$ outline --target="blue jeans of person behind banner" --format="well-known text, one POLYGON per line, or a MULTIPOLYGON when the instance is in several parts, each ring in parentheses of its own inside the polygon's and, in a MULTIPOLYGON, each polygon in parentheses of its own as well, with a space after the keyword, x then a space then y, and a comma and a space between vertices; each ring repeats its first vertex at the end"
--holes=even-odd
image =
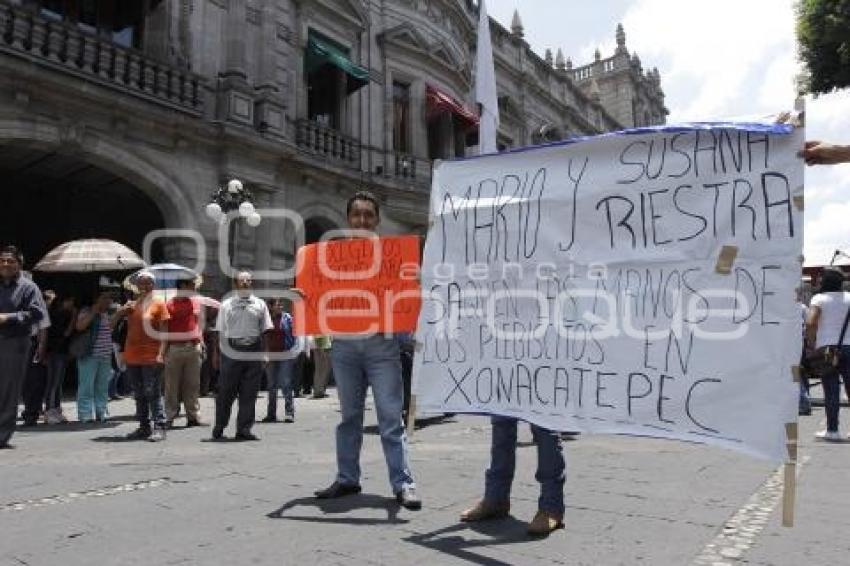
POLYGON ((94 417, 99 420, 108 417, 108 385, 112 374, 111 357, 103 357, 87 356, 79 359, 77 363, 78 371, 77 412, 79 422, 91 421, 94 417))
POLYGON ((841 358, 841 362, 838 369, 834 374, 822 376, 822 385, 824 396, 825 411, 827 419, 827 430, 837 432, 839 427, 840 391, 840 384, 839 380, 843 380, 846 393, 850 399, 850 346, 842 346, 841 358))
MULTIPOLYGON (((535 476, 541 487, 538 503, 539 509, 561 517, 565 512, 564 489, 566 478, 566 467, 560 434, 531 424, 532 433, 534 437, 537 450, 537 468, 535 476)), ((485 471, 485 492, 484 499, 493 503, 508 503, 515 470, 517 441, 517 419, 495 416, 491 418, 492 426, 491 455, 490 467, 485 471)))
POLYGON ((268 404, 267 415, 273 417, 277 415, 277 391, 280 389, 283 393, 285 414, 289 416, 295 416, 294 392, 295 370, 295 365, 296 357, 290 359, 272 361, 267 365, 268 397, 268 404))
POLYGON ((132 385, 135 397, 137 419, 141 428, 150 428, 152 420, 159 427, 165 426, 165 417, 162 390, 162 365, 127 365, 127 375, 132 385))
POLYGON ((805 378, 801 378, 799 399, 798 408, 798 412, 801 414, 807 414, 811 412, 811 402, 807 384, 805 378))
POLYGON ((359 459, 362 445, 365 404, 367 389, 371 385, 382 445, 392 488, 396 493, 405 487, 414 487, 415 483, 409 465, 407 441, 402 421, 403 389, 401 374, 399 346, 395 337, 386 338, 383 334, 353 339, 338 338, 333 341, 331 357, 341 411, 341 420, 336 430, 336 446, 338 470, 337 482, 348 485, 359 485, 361 476, 359 459))

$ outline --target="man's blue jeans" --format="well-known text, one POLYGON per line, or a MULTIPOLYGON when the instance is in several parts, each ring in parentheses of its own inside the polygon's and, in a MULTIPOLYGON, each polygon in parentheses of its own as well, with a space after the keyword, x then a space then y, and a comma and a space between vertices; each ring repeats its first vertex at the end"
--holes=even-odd
POLYGON ((269 363, 267 367, 268 401, 268 405, 267 416, 276 417, 277 411, 277 393, 278 389, 282 390, 285 404, 284 407, 286 416, 294 416, 295 412, 294 398, 295 356, 291 359, 276 360, 269 363))
MULTIPOLYGON (((531 425, 532 432, 537 450, 537 470, 534 478, 542 485, 538 505, 539 509, 561 517, 565 512, 564 489, 566 477, 566 468, 561 439, 558 433, 531 425)), ((493 416, 492 423, 491 462, 485 474, 485 500, 492 503, 508 503, 515 470, 517 438, 517 420, 506 417, 493 416)))
POLYGON ((337 482, 347 485, 359 485, 361 474, 359 460, 362 444, 365 403, 367 388, 371 386, 376 410, 382 445, 393 491, 397 492, 406 486, 414 487, 414 482, 408 460, 407 442, 402 420, 403 394, 399 346, 395 337, 387 338, 382 335, 376 335, 365 338, 334 338, 331 356, 341 410, 341 421, 336 430, 336 445, 338 469, 337 482))
POLYGON ((143 366, 127 365, 127 374, 132 383, 135 395, 136 413, 141 428, 149 429, 152 421, 159 427, 165 426, 165 417, 162 390, 162 365, 149 365, 143 366))

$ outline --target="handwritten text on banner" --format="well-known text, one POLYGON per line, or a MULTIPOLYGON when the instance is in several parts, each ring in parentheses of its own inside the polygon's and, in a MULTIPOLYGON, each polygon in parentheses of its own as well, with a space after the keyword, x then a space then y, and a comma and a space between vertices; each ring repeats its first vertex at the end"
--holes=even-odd
POLYGON ((779 461, 785 457, 785 423, 795 419, 798 391, 790 369, 800 361, 801 315, 794 298, 799 281, 802 244, 802 164, 796 153, 802 145, 802 129, 710 127, 695 127, 596 137, 574 143, 441 164, 435 168, 431 199, 432 222, 424 253, 423 292, 414 375, 419 407, 425 412, 470 412, 514 416, 552 429, 648 435, 723 445, 779 461), (723 246, 737 247, 737 256, 726 274, 715 269, 723 246))

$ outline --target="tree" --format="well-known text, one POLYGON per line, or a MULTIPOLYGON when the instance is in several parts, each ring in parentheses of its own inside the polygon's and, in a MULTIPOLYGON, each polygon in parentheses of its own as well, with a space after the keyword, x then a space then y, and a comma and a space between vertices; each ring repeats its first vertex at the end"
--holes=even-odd
POLYGON ((799 0, 797 7, 798 18, 797 31, 801 59, 806 67, 806 72, 802 78, 802 86, 804 91, 814 94, 827 93, 835 89, 850 86, 850 0, 799 0))

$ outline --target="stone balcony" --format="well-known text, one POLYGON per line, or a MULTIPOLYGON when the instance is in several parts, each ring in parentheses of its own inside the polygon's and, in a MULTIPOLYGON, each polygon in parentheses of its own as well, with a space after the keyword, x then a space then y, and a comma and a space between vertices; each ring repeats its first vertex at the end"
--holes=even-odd
POLYGON ((419 159, 414 156, 402 153, 391 153, 393 167, 392 171, 396 179, 412 186, 418 189, 426 189, 430 186, 432 162, 429 160, 419 159))
POLYGON ((327 159, 330 163, 349 168, 360 169, 360 159, 361 145, 357 140, 334 129, 320 124, 314 121, 300 118, 296 123, 296 142, 299 148, 308 153, 327 159))
POLYGON ((21 57, 39 65, 136 96, 158 104, 195 115, 201 115, 203 108, 203 79, 199 76, 156 61, 133 49, 126 48, 94 35, 83 32, 74 25, 46 18, 31 10, 10 4, 7 0, 0 0, 0 53, 21 57))

